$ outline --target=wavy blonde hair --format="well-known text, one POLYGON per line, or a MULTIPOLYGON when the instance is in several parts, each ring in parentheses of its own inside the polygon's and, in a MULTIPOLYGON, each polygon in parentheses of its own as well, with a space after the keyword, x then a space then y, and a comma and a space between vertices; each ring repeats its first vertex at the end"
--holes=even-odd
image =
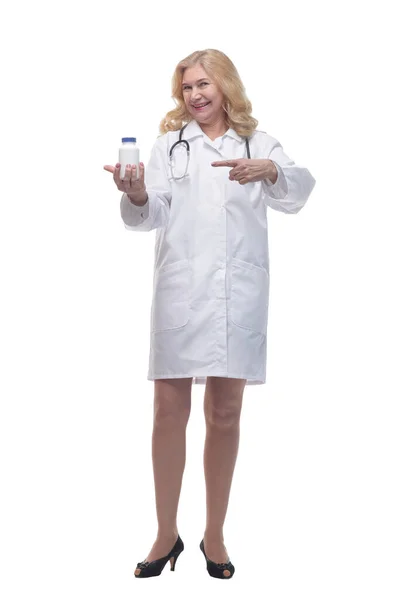
POLYGON ((220 89, 225 99, 223 106, 226 114, 225 119, 227 126, 235 130, 237 134, 245 137, 251 136, 259 122, 251 116, 252 105, 246 94, 244 86, 236 68, 227 55, 217 49, 207 49, 194 52, 179 62, 172 78, 172 97, 178 107, 167 113, 160 123, 159 130, 161 135, 171 131, 179 130, 183 124, 193 120, 185 105, 182 87, 183 75, 186 68, 201 65, 210 78, 214 80, 220 89))

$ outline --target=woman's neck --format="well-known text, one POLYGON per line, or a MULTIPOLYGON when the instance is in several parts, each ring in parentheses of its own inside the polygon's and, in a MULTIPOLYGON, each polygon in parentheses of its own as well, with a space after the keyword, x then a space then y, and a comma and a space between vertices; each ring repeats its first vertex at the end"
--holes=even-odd
POLYGON ((225 121, 221 121, 214 124, 199 124, 200 127, 207 136, 213 141, 218 137, 223 136, 227 132, 229 128, 225 121))

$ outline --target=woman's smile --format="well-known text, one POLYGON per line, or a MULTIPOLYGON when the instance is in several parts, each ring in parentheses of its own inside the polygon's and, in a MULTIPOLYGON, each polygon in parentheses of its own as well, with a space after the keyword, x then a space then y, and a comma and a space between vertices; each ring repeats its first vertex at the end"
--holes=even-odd
POLYGON ((201 111, 208 107, 211 103, 211 101, 209 101, 209 102, 198 105, 193 105, 193 106, 196 110, 197 111, 201 111))

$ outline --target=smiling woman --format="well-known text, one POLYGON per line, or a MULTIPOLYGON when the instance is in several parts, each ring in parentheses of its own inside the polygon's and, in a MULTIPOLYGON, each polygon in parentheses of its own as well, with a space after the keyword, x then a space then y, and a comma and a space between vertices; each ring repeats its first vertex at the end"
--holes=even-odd
POLYGON ((208 75, 200 64, 186 68, 184 74, 184 80, 182 84, 183 98, 188 111, 199 123, 210 138, 214 139, 225 132, 226 128, 224 109, 223 111, 224 96, 214 79, 208 75))
POLYGON ((181 128, 185 122, 195 120, 210 139, 214 140, 225 133, 230 128, 234 129, 239 135, 246 137, 252 134, 258 124, 257 120, 251 116, 252 105, 245 93, 245 89, 235 66, 231 60, 223 53, 216 50, 211 49, 203 51, 196 51, 181 61, 176 67, 172 83, 173 95, 178 107, 167 114, 160 124, 160 132, 164 133, 181 128))
MULTIPOLYGON (((167 113, 160 124, 160 135, 154 144, 144 177, 144 167, 141 173, 137 205, 131 203, 125 192, 121 199, 121 216, 127 229, 138 232, 156 230, 153 288, 150 327, 150 350, 147 379, 154 381, 153 459, 158 527, 157 538, 146 559, 136 565, 135 577, 159 576, 169 559, 172 571, 184 547, 176 520, 185 460, 185 433, 190 411, 192 383, 205 385, 204 410, 206 425, 204 464, 206 486, 207 520, 200 548, 205 557, 208 572, 213 578, 230 579, 235 571, 224 543, 223 529, 239 442, 239 424, 244 389, 248 385, 266 384, 267 338, 270 274, 269 263, 267 209, 271 208, 289 214, 297 213, 305 204, 316 182, 307 168, 296 164, 284 151, 279 141, 268 133, 256 129, 258 122, 251 114, 252 107, 236 68, 228 57, 218 50, 196 51, 177 64, 172 81, 172 96, 177 106, 167 113), (141 206, 142 193, 148 197, 141 206)), ((128 190, 133 184, 128 171, 122 189, 128 190)))

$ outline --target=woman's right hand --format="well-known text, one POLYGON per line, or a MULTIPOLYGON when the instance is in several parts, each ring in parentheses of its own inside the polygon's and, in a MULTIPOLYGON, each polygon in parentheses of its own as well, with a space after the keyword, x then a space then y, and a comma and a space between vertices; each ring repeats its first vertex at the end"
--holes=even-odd
POLYGON ((132 202, 141 204, 147 202, 147 194, 144 179, 144 163, 140 162, 139 167, 139 177, 136 178, 136 165, 126 165, 124 178, 120 179, 120 163, 117 163, 115 167, 111 165, 105 165, 104 170, 111 172, 118 190, 127 194, 132 202))

